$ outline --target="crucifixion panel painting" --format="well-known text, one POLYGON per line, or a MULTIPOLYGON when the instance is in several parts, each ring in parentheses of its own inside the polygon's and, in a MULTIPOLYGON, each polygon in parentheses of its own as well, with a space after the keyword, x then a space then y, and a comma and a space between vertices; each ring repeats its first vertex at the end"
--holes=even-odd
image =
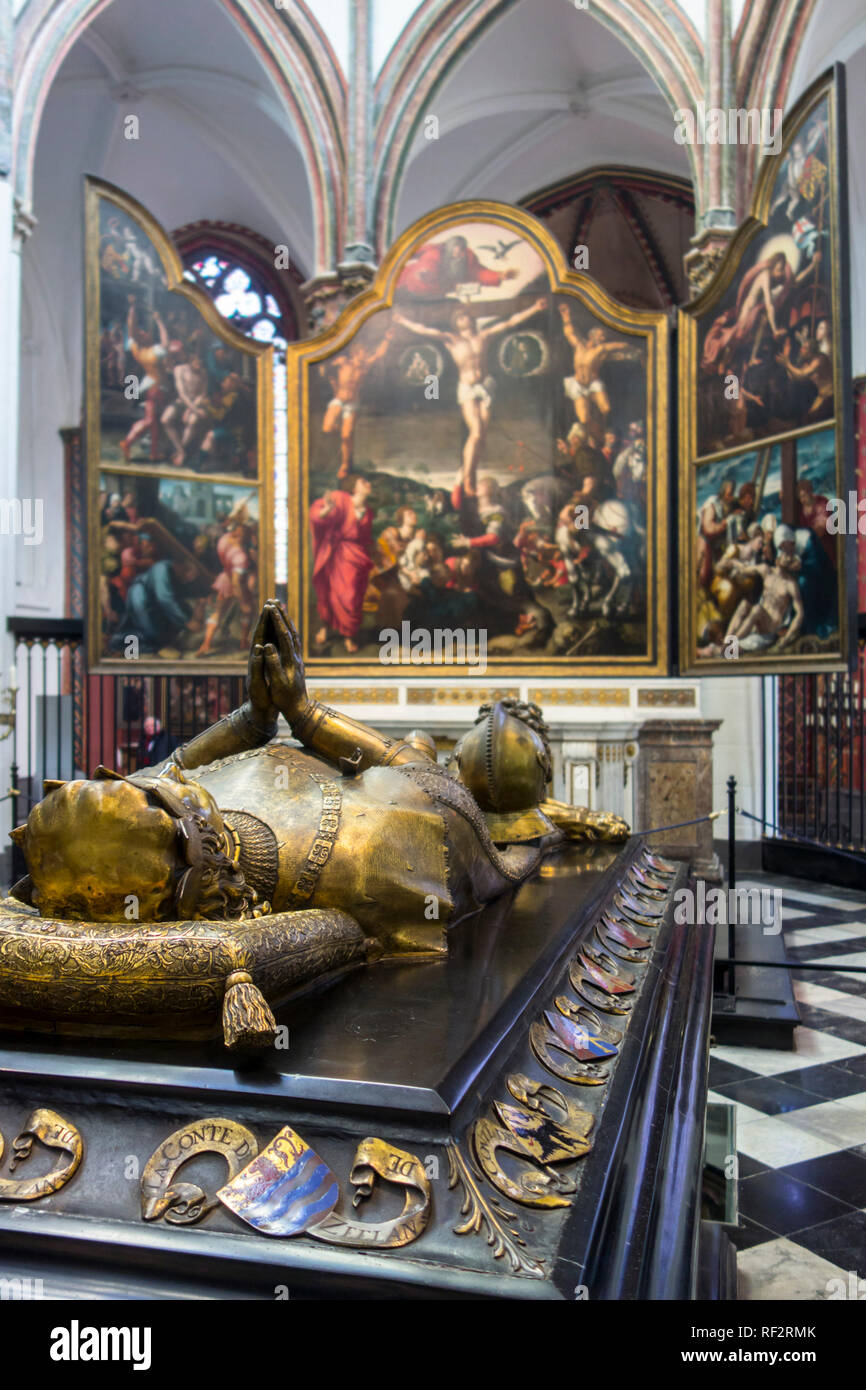
POLYGON ((396 662, 404 675, 421 674, 430 660, 457 676, 478 665, 481 633, 485 667, 505 672, 661 673, 667 671, 667 320, 662 313, 629 310, 610 299, 586 274, 569 273, 558 246, 529 214, 498 204, 460 204, 431 215, 402 236, 370 287, 323 336, 290 346, 288 357, 292 456, 289 595, 305 637, 305 658, 316 673, 351 668, 385 676, 396 662))

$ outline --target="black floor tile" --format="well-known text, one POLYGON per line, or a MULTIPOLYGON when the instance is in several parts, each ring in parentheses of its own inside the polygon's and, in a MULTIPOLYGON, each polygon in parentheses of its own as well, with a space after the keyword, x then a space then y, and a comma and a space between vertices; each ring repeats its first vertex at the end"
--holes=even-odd
POLYGON ((847 993, 855 996, 866 997, 866 975, 846 977, 840 965, 839 970, 825 971, 809 970, 797 971, 793 976, 794 981, 800 983, 809 983, 847 993))
POLYGON ((862 1046, 866 1044, 866 1022, 844 1016, 802 1001, 797 1001, 797 1009, 801 1024, 817 1031, 824 1032, 862 1046))
POLYGON ((866 1090, 866 1076, 845 1069, 845 1062, 840 1063, 822 1064, 778 1074, 775 1079, 814 1093, 826 1100, 840 1099, 866 1090))
POLYGON ((752 1157, 742 1152, 738 1152, 737 1157, 737 1168, 739 1179, 744 1180, 752 1177, 764 1172, 771 1171, 768 1166, 761 1163, 752 1157))
POLYGON ((831 1031, 830 1024, 839 1021, 842 1016, 823 1009, 815 1005, 809 1004, 803 1001, 796 1001, 798 1015, 802 1024, 818 1031, 831 1031))
POLYGON ((820 1190, 856 1208, 866 1208, 866 1145, 857 1150, 845 1150, 786 1166, 778 1171, 820 1190))
POLYGON ((801 911, 809 913, 809 917, 804 916, 786 924, 784 930, 795 930, 801 928, 817 928, 835 925, 853 926, 863 921, 866 913, 863 903, 853 903, 845 908, 819 908, 796 902, 785 893, 783 900, 783 922, 785 907, 790 911, 801 911))
POLYGON ((820 1103, 822 1098, 818 1093, 805 1090, 775 1076, 765 1077, 758 1076, 750 1079, 732 1083, 715 1088, 721 1095, 769 1115, 786 1113, 820 1103))
POLYGON ((741 1251, 777 1238, 773 1232, 741 1214, 739 1226, 735 1227, 729 1226, 725 1228, 737 1250, 741 1251))
POLYGON ((860 1279, 866 1277, 866 1212, 852 1211, 827 1222, 801 1231, 791 1236, 792 1240, 846 1271, 855 1271, 860 1279))
POLYGON ((866 1046, 866 1021, 857 1020, 843 1017, 837 1014, 830 1014, 825 1012, 825 1016, 829 1021, 819 1025, 820 1030, 850 1042, 866 1046))
POLYGON ((757 1074, 747 1069, 716 1057, 711 1054, 709 1062, 709 1087, 713 1090, 718 1090, 720 1086, 752 1078, 757 1074))
POLYGON ((851 1205, 775 1169, 754 1177, 742 1184, 739 1190, 739 1207, 741 1214, 783 1237, 854 1212, 851 1205))
POLYGON ((823 982, 827 988, 831 988, 860 997, 866 997, 866 974, 847 977, 840 966, 840 971, 826 972, 823 982))
POLYGON ((832 1064, 838 1066, 852 1073, 866 1078, 866 1054, 863 1054, 842 1059, 838 1063, 832 1064))
POLYGON ((852 937, 844 940, 795 946, 787 946, 787 955, 791 958, 802 962, 814 960, 824 963, 831 963, 834 957, 866 950, 866 938, 852 937))

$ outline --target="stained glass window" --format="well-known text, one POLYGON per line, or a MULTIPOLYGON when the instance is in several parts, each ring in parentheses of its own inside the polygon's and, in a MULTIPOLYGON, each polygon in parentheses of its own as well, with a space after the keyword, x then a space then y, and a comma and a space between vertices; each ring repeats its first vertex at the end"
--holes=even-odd
POLYGON ((243 334, 274 346, 273 368, 274 436, 275 577, 277 584, 286 584, 288 576, 288 447, 285 352, 288 334, 294 338, 293 325, 287 321, 278 299, 269 286, 266 272, 247 263, 241 264, 228 250, 200 246, 184 256, 186 278, 199 285, 208 293, 221 315, 243 334))
POLYGON ((284 349, 287 341, 284 332, 283 314, 277 299, 269 290, 263 276, 216 251, 198 251, 186 261, 189 275, 208 292, 219 312, 241 332, 258 340, 273 343, 277 349, 284 349))

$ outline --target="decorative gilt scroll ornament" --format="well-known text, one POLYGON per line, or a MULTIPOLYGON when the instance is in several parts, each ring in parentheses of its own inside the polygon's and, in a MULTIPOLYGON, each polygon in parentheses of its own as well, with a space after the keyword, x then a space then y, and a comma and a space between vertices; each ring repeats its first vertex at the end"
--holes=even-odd
POLYGON ((642 936, 623 923, 615 921, 605 914, 596 926, 596 938, 604 948, 614 956, 638 965, 645 961, 650 943, 648 938, 642 936))
POLYGON ((604 1013, 618 1016, 627 1014, 632 1006, 632 1001, 626 997, 612 993, 599 978, 592 978, 603 973, 593 966, 592 974, 582 960, 578 958, 569 965, 569 982, 580 998, 585 1002, 604 1013))
MULTIPOLYGON (((518 1204, 544 1210, 568 1207, 577 1188, 576 1179, 553 1166, 583 1157, 589 1150, 593 1115, 551 1086, 513 1072, 506 1081, 515 1103, 493 1101, 494 1116, 480 1116, 470 1131, 468 1157, 457 1144, 448 1150, 451 1189, 459 1185, 464 1195, 460 1213, 468 1219, 454 1228, 456 1234, 485 1233, 496 1259, 508 1254, 514 1272, 543 1276, 543 1267, 525 1254, 525 1243, 514 1224, 517 1215, 501 1205, 498 1197, 486 1198, 482 1184, 484 1177, 496 1192, 518 1204), (499 1155, 509 1155, 507 1167, 499 1155)), ((602 1022, 598 1012, 622 1016, 630 1010, 637 976, 622 963, 645 966, 652 939, 637 927, 654 930, 661 924, 675 868, 645 852, 626 877, 614 907, 603 911, 590 940, 584 941, 568 968, 569 982, 578 994, 577 1001, 564 994, 555 997, 555 1007, 531 1024, 529 1039, 534 1058, 551 1074, 572 1085, 604 1085, 611 1071, 600 1064, 617 1056, 623 1032, 602 1022)))
POLYGON ((667 860, 644 847, 642 859, 649 869, 663 878, 671 879, 675 876, 677 867, 675 863, 667 860))
POLYGON ((146 1165, 141 1177, 141 1207, 143 1221, 154 1221, 162 1217, 172 1225, 184 1225, 196 1223, 218 1206, 217 1197, 209 1198, 199 1185, 172 1181, 177 1170, 189 1160, 204 1153, 219 1153, 227 1160, 230 1178, 234 1178, 258 1151, 258 1145, 254 1135, 242 1125, 224 1118, 210 1118, 193 1122, 175 1131, 155 1151, 146 1165))
POLYGON ((592 1036, 613 1047, 617 1051, 623 1035, 619 1029, 602 1022, 598 1014, 583 1003, 574 1001, 564 994, 555 998, 555 1007, 563 1017, 577 1024, 584 1030, 591 1032, 592 1036))
POLYGON ((652 946, 652 939, 637 930, 621 919, 606 911, 602 915, 598 934, 608 936, 620 944, 636 951, 646 951, 652 946))
POLYGON ((446 1149, 449 1166, 449 1190, 459 1185, 463 1195, 459 1214, 466 1219, 453 1227, 455 1235, 483 1234, 495 1260, 507 1256, 513 1272, 535 1278, 545 1278, 544 1265, 526 1253, 526 1243, 515 1226, 518 1215, 502 1204, 497 1195, 488 1196, 483 1190, 481 1173, 463 1153, 458 1143, 446 1149))
POLYGON ((572 1161, 585 1155, 592 1148, 588 1137, 594 1122, 591 1114, 566 1099, 553 1087, 533 1082, 521 1074, 514 1074, 507 1079, 508 1089, 521 1104, 516 1105, 495 1101, 494 1108, 500 1124, 485 1117, 477 1121, 472 1131, 472 1146, 480 1168, 493 1186, 505 1196, 524 1205, 547 1209, 568 1206, 577 1185, 572 1178, 557 1171, 552 1165, 572 1161), (525 1160, 517 1179, 504 1169, 498 1158, 500 1150, 525 1160), (551 1114, 544 1103, 554 1106, 557 1114, 551 1114))
MULTIPOLYGON (((31 1113, 24 1127, 12 1143, 13 1153, 9 1163, 10 1172, 30 1157, 34 1139, 67 1155, 67 1161, 44 1176, 26 1179, 0 1179, 0 1200, 13 1202, 34 1201, 57 1192, 67 1184, 81 1164, 84 1151, 82 1136, 76 1127, 49 1108, 39 1108, 31 1113)), ((0 1134, 0 1161, 3 1154, 3 1138, 0 1134)))
POLYGON ((398 1248, 417 1240, 430 1220, 431 1187, 420 1159, 376 1138, 366 1138, 358 1145, 350 1175, 354 1207, 373 1193, 376 1177, 405 1188, 403 1212, 393 1219, 369 1223, 349 1218, 334 1210, 339 1200, 339 1184, 334 1174, 313 1149, 290 1126, 285 1126, 251 1163, 216 1194, 226 1207, 255 1229, 272 1236, 289 1237, 304 1234, 327 1243, 357 1248, 398 1248))
POLYGON ((617 1056, 617 1047, 603 1038, 596 1030, 584 1025, 583 1019, 576 1023, 554 1011, 546 1011, 542 1019, 530 1025, 530 1046, 536 1058, 545 1069, 562 1080, 578 1085, 603 1085, 609 1076, 609 1071, 599 1067, 598 1063, 617 1056))
POLYGON ((647 922, 652 926, 658 925, 664 914, 664 905, 652 900, 645 893, 639 897, 624 887, 614 897, 614 906, 623 909, 627 914, 631 914, 636 920, 647 922))
MULTIPOLYGON (((521 1073, 511 1073, 506 1080, 506 1085, 513 1098, 522 1106, 557 1125, 557 1130, 564 1144, 575 1149, 573 1157, 579 1157, 591 1147, 587 1137, 595 1121, 589 1112, 555 1088, 543 1082, 538 1082, 521 1073)), ((614 1030, 602 1028, 599 1024, 600 1031, 607 1035, 606 1041, 616 1041, 619 1036, 614 1030)), ((550 1156, 544 1161, 553 1162, 558 1160, 550 1156)))
POLYGON ((607 954, 590 942, 585 945, 579 954, 579 959, 594 982, 609 993, 617 995, 629 995, 635 991, 635 976, 619 965, 607 954))
POLYGON ((355 1247, 398 1248, 411 1243, 421 1235, 429 1221, 431 1206, 431 1187, 423 1166, 417 1157, 375 1138, 365 1138, 358 1147, 349 1179, 355 1189, 352 1202, 355 1207, 372 1195, 376 1177, 405 1188, 403 1209, 396 1218, 375 1223, 354 1221, 336 1211, 310 1233, 316 1238, 333 1244, 355 1247))
MULTIPOLYGON (((570 1196, 577 1190, 573 1179, 549 1166, 537 1167, 524 1139, 508 1125, 498 1125, 489 1119, 483 1118, 475 1122, 472 1135, 473 1150, 482 1171, 493 1186, 505 1196, 522 1204, 545 1209, 570 1206, 570 1196), (500 1149, 526 1161, 516 1179, 509 1176, 498 1159, 500 1149)), ((521 1116, 511 1107, 511 1118, 520 1127, 526 1128, 533 1118, 526 1112, 521 1116)))
POLYGON ((624 886, 639 898, 659 903, 665 902, 669 892, 669 887, 654 878, 643 873, 632 866, 624 881, 624 886))
POLYGON ((614 903, 614 909, 630 927, 635 927, 645 931, 657 929, 661 923, 661 919, 651 918, 635 910, 620 903, 614 903))

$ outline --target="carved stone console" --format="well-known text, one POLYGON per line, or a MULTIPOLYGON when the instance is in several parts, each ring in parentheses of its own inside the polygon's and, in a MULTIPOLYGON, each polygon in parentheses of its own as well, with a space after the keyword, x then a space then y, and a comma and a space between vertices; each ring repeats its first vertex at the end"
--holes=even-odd
MULTIPOLYGON (((684 719, 647 721, 640 729, 635 828, 642 833, 661 825, 675 825, 708 815, 712 810, 713 769, 712 764, 712 738, 721 721, 684 719)), ((721 883, 722 873, 718 858, 713 849, 713 825, 709 820, 651 836, 649 842, 666 856, 689 861, 694 875, 721 883)))

